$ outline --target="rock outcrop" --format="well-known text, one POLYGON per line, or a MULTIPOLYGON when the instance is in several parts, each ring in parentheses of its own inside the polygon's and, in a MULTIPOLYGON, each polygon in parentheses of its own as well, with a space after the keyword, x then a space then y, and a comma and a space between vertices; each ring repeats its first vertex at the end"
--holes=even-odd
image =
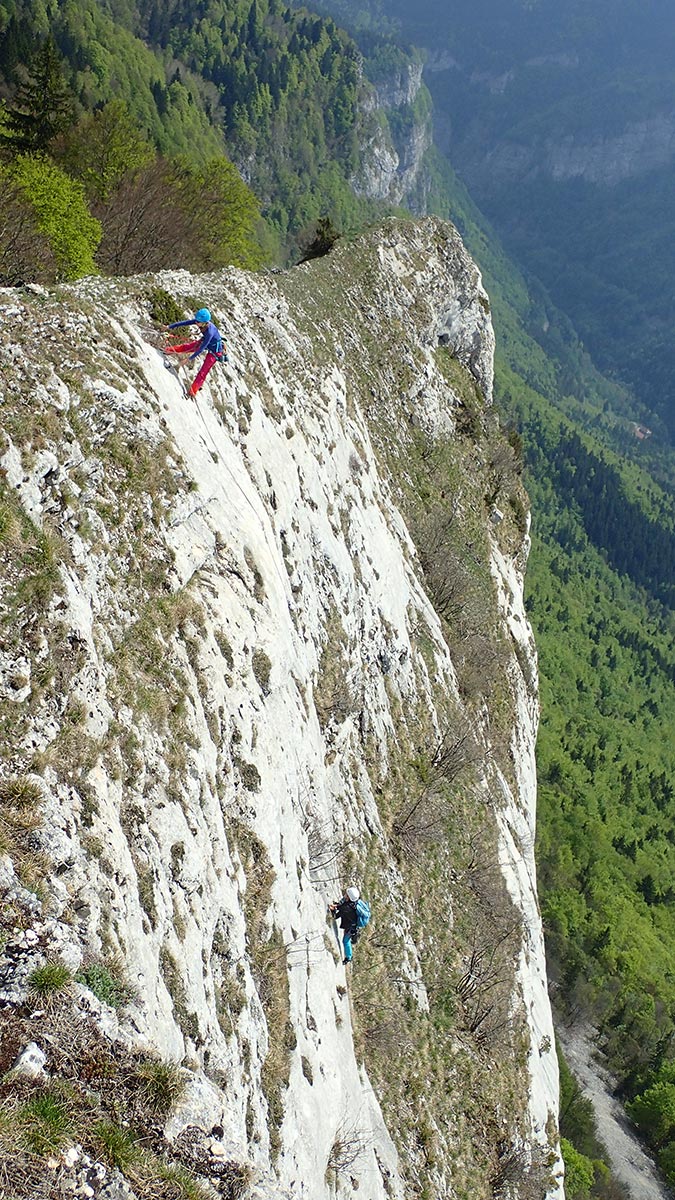
POLYGON ((365 118, 361 139, 359 169, 350 183, 357 195, 398 205, 404 204, 416 213, 424 210, 424 196, 428 186, 424 166, 424 158, 432 143, 431 102, 422 79, 422 64, 410 61, 382 77, 366 91, 363 111, 365 118))
POLYGON ((557 1075, 534 872, 536 656, 522 602, 528 521, 516 461, 491 411, 493 337, 488 302, 477 270, 450 225, 395 221, 313 263, 279 274, 222 273, 194 278, 181 271, 119 281, 93 279, 47 292, 1 291, 0 309, 15 338, 2 346, 0 697, 3 737, 0 882, 5 900, 0 994, 3 1058, 1 1154, 12 1131, 10 1192, 19 1195, 184 1196, 196 1178, 210 1195, 280 1198, 446 1196, 562 1197, 557 1134, 557 1075), (162 361, 158 322, 207 302, 227 338, 231 362, 214 370, 195 404, 162 361), (353 879, 373 903, 373 919, 347 970, 325 906, 353 879), (58 1137, 44 1133, 45 1095, 64 1117, 58 1137))
POLYGON ((627 122, 624 129, 612 135, 600 132, 584 137, 567 136, 556 138, 540 137, 528 144, 507 139, 492 148, 475 170, 476 177, 509 181, 545 177, 561 183, 571 179, 581 179, 597 185, 614 186, 621 182, 657 170, 670 164, 675 156, 675 113, 662 112, 640 121, 627 122))

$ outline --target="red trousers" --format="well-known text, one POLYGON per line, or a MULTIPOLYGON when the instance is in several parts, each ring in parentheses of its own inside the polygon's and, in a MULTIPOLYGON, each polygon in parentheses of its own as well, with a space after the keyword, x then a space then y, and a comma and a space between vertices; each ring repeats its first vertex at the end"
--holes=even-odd
MULTIPOLYGON (((210 350, 206 355, 204 361, 191 386, 191 391, 195 393, 200 390, 208 374, 218 359, 210 350)), ((165 348, 165 353, 188 353, 196 350, 201 343, 201 338, 193 342, 169 347, 165 348)))

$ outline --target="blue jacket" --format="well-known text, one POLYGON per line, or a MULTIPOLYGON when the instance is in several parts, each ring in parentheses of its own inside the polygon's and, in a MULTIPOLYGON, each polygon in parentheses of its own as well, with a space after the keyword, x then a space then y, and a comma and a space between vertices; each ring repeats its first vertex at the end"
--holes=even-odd
MULTIPOLYGON (((223 357, 224 350, 222 338, 217 328, 213 322, 209 322, 204 332, 202 340, 199 346, 190 356, 190 360, 205 352, 211 352, 219 359, 223 357)), ((168 327, 170 329, 191 325, 196 323, 193 319, 171 323, 168 327)))

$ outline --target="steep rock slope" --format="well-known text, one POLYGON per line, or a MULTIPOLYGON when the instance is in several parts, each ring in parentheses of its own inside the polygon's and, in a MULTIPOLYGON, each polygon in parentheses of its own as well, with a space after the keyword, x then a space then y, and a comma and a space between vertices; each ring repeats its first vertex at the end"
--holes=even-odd
POLYGON ((557 1079, 533 862, 536 657, 522 603, 527 521, 514 457, 490 413, 493 340, 488 303, 477 271, 451 226, 429 221, 388 224, 326 258, 284 274, 89 280, 68 288, 1 293, 0 308, 15 337, 3 346, 0 693, 3 747, 0 880, 4 896, 1 1020, 3 1031, 0 1160, 10 1194, 164 1197, 210 1195, 267 1197, 562 1196, 556 1129, 557 1079), (151 314, 208 302, 229 340, 232 361, 214 370, 196 405, 164 367, 151 314), (374 917, 347 976, 325 904, 354 878, 373 902, 374 917))
POLYGON ((399 205, 404 204, 413 212, 424 210, 421 200, 428 186, 424 165, 425 156, 432 144, 431 108, 428 94, 422 83, 422 64, 410 61, 378 77, 365 102, 364 111, 375 117, 361 141, 361 159, 359 168, 351 182, 356 194, 399 205))

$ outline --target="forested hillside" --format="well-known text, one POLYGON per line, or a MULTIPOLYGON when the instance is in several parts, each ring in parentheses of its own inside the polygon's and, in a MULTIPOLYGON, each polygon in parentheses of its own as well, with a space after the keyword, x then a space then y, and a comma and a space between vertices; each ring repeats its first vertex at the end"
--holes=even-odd
POLYGON ((76 117, 114 99, 124 101, 140 132, 163 154, 186 154, 193 159, 223 150, 223 144, 206 111, 206 100, 198 79, 175 67, 173 71, 133 32, 132 9, 122 5, 104 6, 93 0, 76 0, 67 4, 45 5, 38 0, 7 0, 0 8, 0 71, 4 95, 11 103, 27 74, 34 75, 36 51, 48 35, 54 40, 76 117))
MULTIPOLYGON (((483 270, 497 332, 495 398, 515 445, 522 448, 525 481, 531 498, 533 543, 527 574, 528 607, 538 644, 542 709, 538 751, 539 808, 538 843, 539 879, 554 1000, 560 1014, 596 1024, 633 1116, 669 1178, 674 1182, 675 1124, 668 1116, 675 1093, 673 1078, 675 903, 671 869, 675 832, 675 748, 670 732, 675 726, 675 621, 673 603, 675 509, 671 495, 641 463, 633 440, 627 443, 621 411, 629 398, 624 390, 598 373, 568 320, 526 283, 447 161, 435 154, 429 166, 435 182, 429 202, 456 223, 483 270), (558 354, 548 354, 530 331, 540 331, 544 315, 549 322, 548 339, 558 354)), ((601 1155, 581 1093, 564 1074, 570 1087, 560 1131, 594 1160, 601 1155)), ((599 1167, 588 1167, 586 1184, 569 1196, 615 1196, 622 1193, 599 1167)), ((673 469, 666 457, 661 474, 673 469)))
POLYGON ((533 507, 533 547, 528 575, 528 608, 536 635, 540 659, 542 718, 538 747, 539 812, 538 863, 549 967, 560 1012, 599 1024, 604 1048, 633 1114, 669 1178, 674 1181, 675 1124, 671 1121, 675 982, 671 963, 675 941, 675 893, 672 866, 675 837, 675 751, 669 731, 675 727, 675 625, 671 611, 653 598, 656 593, 671 594, 673 574, 659 575, 659 549, 672 550, 672 532, 628 501, 620 473, 596 450, 591 452, 552 408, 509 376, 499 390, 522 431, 530 468, 526 477, 533 507), (646 1120, 638 1107, 663 1077, 669 1081, 646 1120), (614 518, 626 510, 625 540, 614 518), (598 519, 613 504, 609 527, 598 519))
MULTIPOLYGON (((675 620, 673 616, 674 511, 672 491, 656 480, 673 481, 673 452, 637 443, 624 420, 633 401, 629 390, 599 374, 574 329, 541 288, 528 286, 501 250, 493 230, 448 165, 441 160, 434 202, 457 221, 485 273, 498 335, 497 402, 522 437, 526 481, 533 509, 533 545, 528 572, 528 602, 539 651, 543 711, 538 748, 539 798, 538 861, 550 967, 559 1011, 598 1023, 611 1066, 617 1073, 631 1114, 671 1182, 675 1180, 675 1086, 673 1060, 675 909, 672 868, 675 833, 675 620)), ((561 1131, 582 1144, 573 1104, 561 1131)), ((655 298, 665 303, 662 271, 653 280, 655 298)), ((593 1191, 603 1195, 598 1172, 593 1191)))
POLYGON ((303 11, 295 13, 278 0, 243 0, 233 3, 216 0, 195 5, 184 0, 163 4, 153 0, 142 0, 138 10, 147 40, 189 67, 217 90, 218 110, 213 112, 237 161, 242 164, 255 193, 265 200, 267 215, 285 243, 290 232, 297 232, 327 209, 340 225, 367 216, 367 206, 360 210, 346 182, 358 169, 361 148, 367 133, 367 121, 363 111, 366 89, 361 58, 355 43, 331 21, 303 11))
POLYGON ((550 971, 559 1013, 597 1023, 602 1032, 602 1042, 630 1109, 672 1181, 675 1125, 666 1114, 670 1110, 675 994, 672 955, 675 944, 675 894, 671 867, 675 834, 675 747, 667 732, 675 727, 675 622, 673 618, 673 516, 671 499, 634 465, 616 456, 570 422, 553 395, 534 390, 503 361, 498 373, 497 401, 523 437, 527 484, 533 509, 533 546, 528 573, 528 607, 539 649, 542 714, 537 756, 539 788, 538 863, 550 971), (669 1081, 644 1120, 640 1106, 664 1077, 669 1081))
MULTIPOLYGON (((90 112, 83 105, 73 61, 68 65, 50 32, 29 55, 29 68, 5 66, 15 82, 0 112, 0 201, 5 216, 0 234, 0 284, 11 285, 25 281, 50 282, 75 279, 98 270, 119 275, 177 265, 216 267, 231 263, 256 267, 264 260, 258 203, 232 162, 225 155, 215 130, 197 115, 195 145, 193 155, 161 152, 162 139, 175 129, 177 148, 184 133, 189 139, 189 124, 182 121, 184 91, 179 86, 176 124, 167 100, 167 126, 153 130, 143 127, 124 98, 103 96, 90 112)), ((12 24, 4 48, 13 54, 23 36, 12 24)), ((152 90, 142 89, 141 107, 152 90)))
MULTIPOLYGON (((351 184, 374 146, 381 146, 396 164, 395 144, 405 142, 407 114, 394 100, 390 127, 364 74, 364 58, 352 39, 330 20, 268 0, 202 4, 197 12, 183 0, 167 5, 145 2, 133 8, 121 3, 104 8, 93 0, 74 0, 47 10, 33 0, 10 0, 0 8, 0 83, 8 109, 26 107, 25 89, 39 78, 41 42, 49 35, 54 47, 54 70, 61 76, 69 104, 54 134, 65 134, 84 118, 112 102, 124 105, 135 131, 160 157, 201 172, 218 155, 235 163, 256 197, 266 222, 256 232, 268 258, 296 257, 319 218, 327 216, 341 230, 355 229, 389 209, 386 203, 370 200, 362 187, 358 196, 351 184)), ((30 148, 46 152, 71 171, 72 157, 64 163, 59 137, 50 136, 30 148)), ((208 265, 208 253, 198 258, 182 255, 184 264, 200 270, 208 265)), ((396 52, 397 65, 412 61, 400 50, 396 52)), ((412 120, 428 121, 423 104, 412 120)), ((17 151, 16 141, 5 141, 5 152, 17 151)), ((197 211, 196 219, 204 229, 210 222, 197 211)), ((153 265, 135 261, 131 270, 153 265)), ((383 61, 374 54, 374 70, 383 61)))

